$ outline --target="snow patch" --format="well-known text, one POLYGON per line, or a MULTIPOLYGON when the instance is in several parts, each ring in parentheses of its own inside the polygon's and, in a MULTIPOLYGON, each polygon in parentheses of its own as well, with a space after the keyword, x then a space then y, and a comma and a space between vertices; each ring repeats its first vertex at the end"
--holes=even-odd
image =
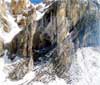
POLYGON ((67 85, 65 81, 63 80, 65 79, 61 79, 57 77, 56 76, 56 80, 49 82, 48 85, 67 85))
MULTIPOLYGON (((33 81, 30 83, 33 85, 99 85, 100 83, 100 49, 98 48, 87 47, 85 48, 79 48, 76 53, 74 57, 73 56, 72 64, 67 74, 68 74, 68 78, 66 78, 67 82, 66 84, 66 81, 64 79, 58 78, 56 75, 56 79, 51 81, 47 84, 41 83, 43 82, 33 81)), ((0 58, 0 85, 18 85, 24 83, 26 83, 32 80, 36 75, 34 74, 37 74, 33 71, 28 72, 24 77, 24 78, 18 81, 12 81, 8 79, 6 79, 6 76, 2 70, 4 65, 5 65, 3 59, 0 58)), ((40 66, 39 68, 41 68, 40 66)))
POLYGON ((11 3, 11 0, 3 0, 7 3, 11 3))
POLYGON ((78 49, 74 58, 70 69, 69 72, 70 79, 69 82, 71 85, 99 85, 100 83, 100 49, 94 48, 90 47, 92 48, 88 47, 90 48, 84 48, 78 49))
POLYGON ((42 13, 38 11, 36 11, 36 16, 35 20, 38 21, 39 20, 44 16, 45 12, 42 13))
POLYGON ((0 28, 0 36, 3 40, 5 44, 8 43, 10 43, 13 39, 22 29, 20 28, 19 27, 15 21, 14 20, 13 16, 9 13, 7 13, 7 18, 4 18, 7 20, 10 30, 11 28, 10 32, 6 32, 2 29, 4 28, 0 28))

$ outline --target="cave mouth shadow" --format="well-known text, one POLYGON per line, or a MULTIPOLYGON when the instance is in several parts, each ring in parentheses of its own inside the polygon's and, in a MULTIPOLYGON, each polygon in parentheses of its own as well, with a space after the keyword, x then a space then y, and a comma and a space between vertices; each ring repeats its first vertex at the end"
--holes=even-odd
POLYGON ((52 35, 51 37, 50 34, 46 32, 42 32, 38 30, 37 30, 33 38, 33 48, 32 46, 33 54, 34 59, 33 57, 34 63, 36 65, 40 63, 41 65, 41 63, 45 63, 51 59, 49 58, 53 58, 52 55, 52 50, 54 50, 56 48, 57 44, 58 43, 51 40, 52 35))

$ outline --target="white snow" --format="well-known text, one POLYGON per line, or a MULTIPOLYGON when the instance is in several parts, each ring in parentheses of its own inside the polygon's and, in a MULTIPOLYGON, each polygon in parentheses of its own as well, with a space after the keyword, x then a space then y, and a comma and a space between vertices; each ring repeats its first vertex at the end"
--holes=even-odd
POLYGON ((10 3, 11 3, 11 0, 4 0, 5 2, 10 3))
POLYGON ((6 32, 2 29, 4 28, 0 28, 0 36, 3 40, 4 43, 7 44, 5 43, 10 43, 13 39, 22 29, 20 28, 19 27, 15 21, 14 20, 13 16, 9 13, 7 13, 7 18, 4 18, 7 20, 10 30, 11 28, 10 32, 6 32))
POLYGON ((34 5, 33 3, 33 7, 35 7, 35 8, 39 6, 40 6, 42 7, 38 10, 36 10, 36 16, 35 21, 39 21, 45 14, 47 10, 48 12, 48 8, 54 3, 52 2, 48 5, 46 7, 46 4, 42 2, 43 3, 41 3, 34 5))
POLYGON ((97 0, 99 4, 100 4, 100 0, 97 0))
POLYGON ((61 79, 57 77, 56 76, 56 80, 49 82, 48 85, 67 85, 65 81, 63 80, 65 79, 61 79))
MULTIPOLYGON (((76 53, 74 57, 73 58, 71 66, 68 72, 68 76, 70 77, 66 78, 67 82, 67 84, 64 79, 58 78, 56 75, 56 79, 52 81, 51 81, 47 84, 41 83, 43 82, 38 82, 36 81, 32 82, 32 85, 99 85, 100 83, 100 49, 98 48, 87 47, 85 48, 79 48, 76 53)), ((31 80, 35 77, 35 72, 33 71, 27 73, 24 78, 18 81, 12 81, 8 79, 6 79, 6 74, 2 71, 3 69, 4 63, 3 59, 0 58, 0 85, 18 85, 22 83, 23 83, 27 82, 26 83, 31 80)))
POLYGON ((3 71, 4 63, 4 59, 2 58, 0 58, 0 85, 1 85, 1 83, 5 81, 6 77, 5 73, 3 71))
POLYGON ((39 20, 44 16, 45 12, 42 13, 38 11, 36 11, 36 16, 35 20, 38 21, 39 20))
POLYGON ((69 71, 70 81, 71 85, 99 85, 100 83, 100 49, 97 50, 91 47, 92 48, 84 48, 78 49, 75 56, 70 69, 69 71))
MULTIPOLYGON (((65 78, 67 79, 67 83, 63 80, 65 79, 61 79, 57 77, 56 76, 56 80, 51 81, 47 84, 50 85, 99 85, 100 83, 100 48, 96 49, 91 47, 88 47, 84 48, 79 48, 75 54, 72 60, 72 63, 70 68, 68 72, 68 74, 69 78, 65 78)), ((6 78, 8 74, 4 73, 3 69, 6 64, 6 63, 11 64, 11 60, 7 59, 6 53, 4 56, 4 60, 3 58, 0 58, 0 85, 18 85, 22 83, 27 81, 27 82, 31 80, 31 79, 35 77, 35 72, 32 71, 27 73, 24 78, 18 81, 12 81, 6 78)), ((19 27, 15 21, 14 22, 14 17, 9 13, 7 13, 7 18, 4 19, 6 19, 11 30, 10 32, 4 32, 3 27, 4 26, 0 25, 0 36, 3 40, 5 44, 8 43, 10 43, 13 39, 22 29, 20 28, 19 27)), ((36 20, 40 20, 44 15, 46 11, 45 10, 51 5, 46 6, 46 5, 42 3, 40 4, 44 7, 42 8, 41 9, 36 11, 36 16, 37 14, 36 20)), ((33 85, 46 85, 41 82, 34 82, 33 85)), ((11 0, 5 0, 5 1, 10 3, 11 0)), ((100 0, 97 1, 100 3, 100 0)), ((16 60, 19 60, 17 57, 16 60)), ((17 18, 20 19, 20 18, 21 17, 17 18)), ((29 6, 30 2, 28 5, 29 6)))
MULTIPOLYGON (((10 43, 19 32, 23 30, 20 28, 19 27, 17 23, 15 21, 13 15, 11 15, 8 11, 6 15, 8 16, 4 18, 7 20, 10 30, 11 28, 10 32, 6 32, 4 31, 2 25, 0 28, 0 36, 2 39, 4 43, 5 44, 10 43)), ((37 21, 41 19, 45 14, 49 7, 52 3, 46 6, 46 4, 42 3, 38 4, 33 6, 32 4, 33 7, 38 7, 36 6, 42 5, 42 8, 38 10, 36 10, 36 18, 33 20, 37 21)), ((31 4, 29 0, 26 0, 27 4, 27 7, 29 7, 32 3, 31 4)), ((6 3, 11 3, 11 0, 5 0, 6 3)), ((21 18, 21 17, 20 15, 18 18, 18 22, 21 18)))

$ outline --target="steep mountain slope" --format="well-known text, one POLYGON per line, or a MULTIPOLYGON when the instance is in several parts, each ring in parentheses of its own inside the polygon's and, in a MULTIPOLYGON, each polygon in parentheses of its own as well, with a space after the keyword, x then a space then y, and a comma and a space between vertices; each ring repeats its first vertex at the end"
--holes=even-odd
POLYGON ((60 0, 62 1, 56 0, 54 1, 50 0, 46 0, 42 3, 36 2, 35 4, 30 2, 29 0, 1 0, 0 3, 0 9, 1 7, 0 14, 0 60, 0 85, 85 85, 99 85, 100 81, 100 75, 99 77, 100 71, 100 47, 99 49, 100 43, 100 31, 99 33, 100 27, 100 1, 98 0, 60 0))

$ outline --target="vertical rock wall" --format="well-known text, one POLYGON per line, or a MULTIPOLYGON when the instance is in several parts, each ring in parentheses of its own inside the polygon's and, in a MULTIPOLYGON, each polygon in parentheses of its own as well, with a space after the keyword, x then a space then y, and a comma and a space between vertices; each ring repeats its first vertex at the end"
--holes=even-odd
MULTIPOLYGON (((56 51, 54 57, 54 69, 58 76, 62 77, 65 71, 67 71, 71 63, 71 56, 73 52, 74 47, 71 39, 75 36, 70 36, 71 33, 75 27, 77 23, 80 19, 86 12, 87 8, 87 4, 83 3, 79 0, 57 0, 59 1, 55 2, 52 8, 53 10, 49 10, 49 8, 48 7, 48 11, 41 21, 35 22, 34 23, 33 17, 31 17, 28 19, 26 19, 26 21, 27 25, 25 26, 23 31, 18 35, 15 38, 6 48, 9 49, 10 54, 18 55, 24 57, 29 57, 34 58, 34 51, 38 51, 45 47, 45 43, 47 44, 53 44, 55 41, 57 44, 57 46, 56 51), (39 27, 38 25, 43 25, 39 27), (48 43, 45 42, 50 42, 48 43), (71 37, 68 37, 69 36, 71 37)), ((19 5, 14 2, 12 2, 14 6, 12 6, 12 11, 15 15, 21 12, 24 7, 25 9, 25 4, 24 2, 21 6, 23 7, 19 7, 16 13, 15 14, 16 7, 19 5), (17 5, 14 5, 15 4, 17 5)), ((25 1, 22 0, 22 2, 20 4, 25 1)), ((4 46, 1 46, 1 50, 2 48, 4 46)), ((28 16, 27 14, 26 16, 28 16)), ((31 14, 31 11, 30 12, 31 14)))

